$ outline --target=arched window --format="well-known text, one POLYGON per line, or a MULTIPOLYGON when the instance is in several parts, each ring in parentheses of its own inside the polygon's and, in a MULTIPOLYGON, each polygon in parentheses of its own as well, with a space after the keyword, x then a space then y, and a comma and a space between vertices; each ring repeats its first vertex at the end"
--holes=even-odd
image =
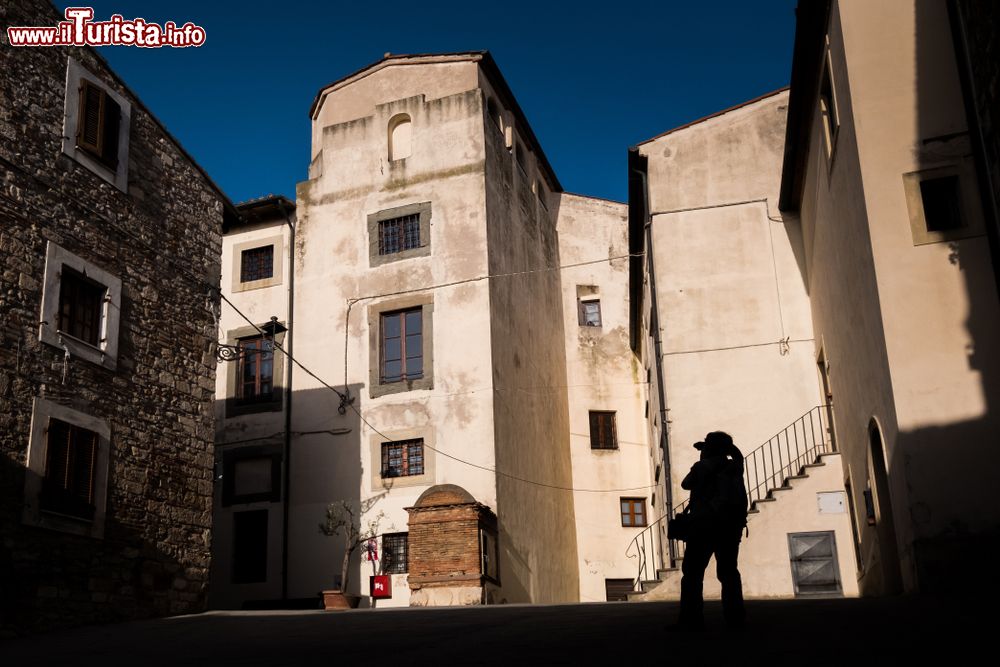
POLYGON ((388 147, 388 157, 390 161, 402 160, 410 156, 412 147, 411 120, 409 114, 399 114, 390 119, 388 127, 389 146, 388 147))

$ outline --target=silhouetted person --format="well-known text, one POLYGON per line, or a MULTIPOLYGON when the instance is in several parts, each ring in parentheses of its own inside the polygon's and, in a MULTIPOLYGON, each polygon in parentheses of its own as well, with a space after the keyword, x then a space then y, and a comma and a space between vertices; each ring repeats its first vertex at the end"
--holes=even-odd
POLYGON ((734 444, 731 436, 723 432, 711 432, 703 441, 694 446, 701 451, 701 458, 692 468, 680 485, 690 492, 690 510, 693 526, 691 536, 687 541, 682 567, 680 627, 694 629, 704 628, 703 607, 703 583, 705 571, 714 553, 717 565, 717 576, 721 584, 724 615, 727 625, 732 628, 743 627, 745 620, 741 578, 737 566, 739 547, 747 516, 747 496, 743 480, 743 455, 734 444))

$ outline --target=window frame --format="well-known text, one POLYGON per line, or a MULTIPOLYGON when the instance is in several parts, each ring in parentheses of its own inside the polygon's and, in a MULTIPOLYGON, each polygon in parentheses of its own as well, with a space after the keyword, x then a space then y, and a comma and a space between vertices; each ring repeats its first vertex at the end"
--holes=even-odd
POLYGON ((107 421, 43 398, 34 397, 24 488, 24 507, 22 513, 23 524, 99 539, 104 536, 109 477, 109 467, 111 430, 107 421), (64 514, 42 508, 42 497, 49 446, 48 436, 53 419, 94 433, 97 438, 92 484, 94 515, 89 519, 64 514))
POLYGON ((645 497, 620 497, 619 502, 619 511, 622 527, 630 528, 643 527, 648 527, 648 513, 645 497), (627 513, 622 506, 626 502, 630 504, 627 513), (642 523, 636 523, 634 518, 641 515, 642 523), (634 512, 637 505, 641 505, 641 513, 634 512), (625 523, 626 516, 629 517, 632 523, 625 523))
MULTIPOLYGON (((371 399, 385 395, 417 390, 433 389, 433 297, 429 295, 414 295, 406 297, 380 302, 368 307, 369 337, 369 391, 371 399), (422 377, 418 378, 384 382, 382 373, 383 355, 382 315, 390 315, 394 313, 417 309, 421 310, 422 346, 422 377)), ((406 353, 401 343, 401 355, 406 353)))
POLYGON ((903 174, 903 183, 913 246, 947 242, 984 235, 985 231, 979 200, 979 192, 974 170, 971 160, 966 159, 950 164, 946 164, 903 174), (958 201, 963 223, 961 227, 948 230, 930 230, 925 216, 921 182, 945 177, 958 177, 958 201))
POLYGON ((423 379, 424 375, 423 338, 424 334, 423 321, 423 310, 421 306, 418 306, 399 310, 382 312, 379 316, 379 384, 392 384, 400 382, 413 382, 423 379), (387 343, 391 339, 399 339, 400 355, 399 359, 389 360, 385 358, 387 343), (420 355, 408 355, 408 337, 420 335, 420 355), (407 333, 407 323, 411 314, 419 314, 420 320, 420 333, 407 333), (386 337, 386 321, 390 318, 398 318, 398 325, 399 335, 394 337, 386 337), (400 375, 395 379, 387 379, 386 364, 392 361, 397 361, 400 365, 400 375), (411 376, 408 370, 410 360, 420 359, 420 369, 419 374, 415 373, 411 376))
MULTIPOLYGON (((285 371, 286 356, 279 352, 272 352, 272 384, 270 400, 245 401, 241 396, 242 370, 243 364, 242 360, 219 366, 225 369, 226 384, 225 403, 225 415, 227 419, 254 413, 279 412, 283 410, 285 371)), ((258 328, 248 326, 227 331, 225 344, 238 347, 242 341, 262 337, 258 328)), ((281 331, 274 337, 278 346, 283 344, 287 331, 281 331)), ((262 323, 257 326, 262 329, 266 324, 262 323)), ((278 322, 283 326, 287 323, 283 321, 278 322)))
POLYGON ((601 306, 601 299, 597 296, 583 298, 578 298, 578 310, 579 326, 584 327, 598 329, 603 328, 603 316, 601 306), (597 308, 597 324, 591 324, 587 322, 586 306, 592 304, 596 304, 597 308))
POLYGON ((285 246, 285 238, 283 234, 278 234, 243 241, 233 244, 231 250, 232 256, 230 264, 232 278, 231 283, 231 291, 235 293, 271 287, 281 285, 283 281, 285 246), (249 281, 242 281, 242 258, 245 251, 257 249, 269 245, 273 247, 272 258, 272 277, 249 281))
POLYGON ((423 438, 413 438, 405 440, 382 441, 381 446, 381 454, 380 477, 384 480, 405 477, 423 476, 425 472, 425 459, 424 455, 425 449, 423 438), (390 471, 391 451, 394 447, 399 447, 402 471, 399 475, 385 474, 390 471), (412 472, 410 467, 411 449, 414 445, 420 447, 420 472, 412 472))
POLYGON ((431 256, 431 229, 432 207, 431 202, 419 202, 380 210, 367 216, 367 225, 369 248, 369 264, 372 268, 398 261, 431 256), (381 223, 399 218, 404 218, 413 215, 418 215, 419 246, 381 255, 380 248, 380 233, 381 223))
POLYGON ((824 55, 819 88, 817 96, 817 107, 820 117, 828 163, 832 164, 834 158, 841 125, 841 119, 832 67, 832 58, 829 38, 827 35, 825 43, 824 55))
POLYGON ((236 387, 236 399, 239 404, 244 405, 259 403, 267 403, 273 401, 274 389, 274 342, 271 337, 263 334, 241 338, 237 340, 238 356, 236 363, 237 382, 236 387), (244 378, 244 369, 250 359, 254 359, 254 393, 249 396, 245 395, 247 384, 244 378), (270 363, 270 377, 268 381, 271 390, 265 393, 261 388, 264 384, 262 367, 268 356, 270 363))
POLYGON ((118 342, 122 299, 122 284, 119 278, 48 240, 39 322, 39 340, 70 354, 71 358, 81 358, 113 371, 117 369, 118 342), (60 329, 62 301, 62 280, 63 266, 106 289, 99 319, 98 345, 94 345, 60 329))
POLYGON ((132 106, 124 96, 105 83, 103 79, 89 71, 73 58, 69 58, 67 66, 62 143, 62 153, 66 155, 121 191, 128 192, 128 160, 132 106), (95 87, 119 106, 120 114, 117 141, 117 158, 110 162, 95 152, 96 146, 80 145, 78 137, 82 122, 81 113, 83 108, 81 91, 86 84, 95 87))
POLYGON ((616 411, 600 410, 589 410, 590 444, 592 451, 617 451, 619 447, 617 436, 616 411), (596 442, 603 440, 601 430, 600 421, 605 417, 610 417, 611 446, 595 446, 596 442), (595 417, 596 419, 596 426, 597 430, 595 432, 595 417))
POLYGON ((247 446, 229 449, 222 454, 222 491, 221 506, 226 507, 236 505, 265 502, 273 503, 280 502, 282 495, 282 454, 280 445, 260 445, 256 446, 247 446), (271 466, 271 489, 265 492, 239 494, 236 486, 235 471, 237 464, 243 461, 269 459, 271 466))
POLYGON ((389 533, 381 535, 381 549, 380 570, 381 574, 389 574, 393 575, 408 574, 409 570, 409 557, 408 532, 400 532, 396 533, 389 533), (402 543, 402 569, 398 569, 399 563, 390 563, 388 568, 386 564, 386 557, 391 549, 386 545, 394 542, 398 545, 402 543))
POLYGON ((374 495, 390 489, 423 486, 432 486, 435 482, 435 471, 436 461, 434 448, 436 443, 435 430, 430 426, 410 429, 390 430, 370 434, 368 443, 369 455, 367 460, 368 480, 370 490, 374 495), (419 474, 411 474, 404 476, 382 477, 382 448, 384 443, 408 442, 406 441, 420 440, 423 444, 423 472, 419 474))

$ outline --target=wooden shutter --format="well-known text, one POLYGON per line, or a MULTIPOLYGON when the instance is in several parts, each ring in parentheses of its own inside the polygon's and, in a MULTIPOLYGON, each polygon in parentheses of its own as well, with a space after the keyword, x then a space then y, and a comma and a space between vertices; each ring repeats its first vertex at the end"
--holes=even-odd
POLYGON ((81 79, 79 92, 80 102, 80 109, 77 124, 77 146, 97 156, 102 156, 104 141, 103 133, 105 126, 104 118, 106 94, 102 89, 85 79, 81 79))
POLYGON ((86 79, 81 79, 79 92, 80 104, 77 132, 77 146, 93 155, 110 168, 117 169, 119 143, 118 138, 121 120, 121 107, 104 89, 86 79))

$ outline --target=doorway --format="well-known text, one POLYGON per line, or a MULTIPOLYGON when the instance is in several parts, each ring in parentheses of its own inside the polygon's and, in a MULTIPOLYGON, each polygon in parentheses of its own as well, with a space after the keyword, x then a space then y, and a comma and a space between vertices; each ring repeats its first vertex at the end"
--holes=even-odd
POLYGON ((875 514, 875 526, 877 541, 877 559, 881 564, 884 589, 881 594, 894 595, 902 592, 902 578, 887 467, 881 433, 877 423, 873 418, 869 425, 870 458, 869 462, 871 473, 870 479, 871 491, 875 514))

